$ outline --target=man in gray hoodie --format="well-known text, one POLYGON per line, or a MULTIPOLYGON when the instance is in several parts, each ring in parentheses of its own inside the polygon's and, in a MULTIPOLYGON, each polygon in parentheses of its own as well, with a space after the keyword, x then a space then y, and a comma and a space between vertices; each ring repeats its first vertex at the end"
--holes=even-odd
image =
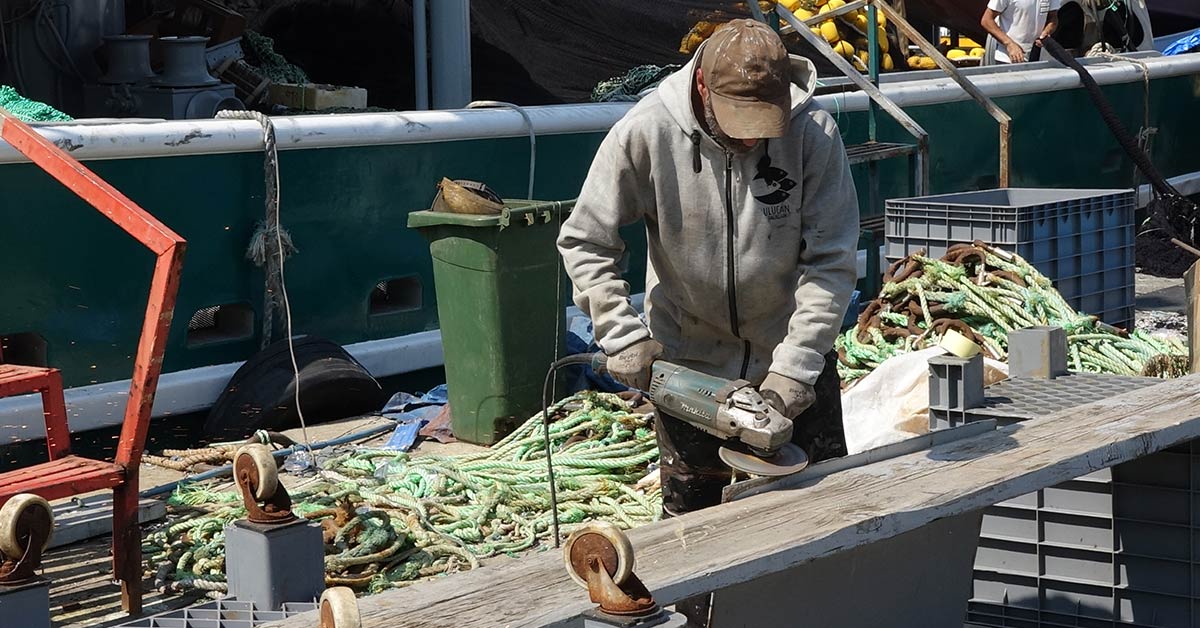
MULTIPOLYGON (((814 461, 845 454, 839 387, 832 348, 856 280, 857 197, 836 121, 812 99, 817 74, 811 62, 788 54, 777 34, 763 23, 737 19, 717 30, 683 69, 667 78, 613 127, 598 150, 571 216, 563 225, 558 245, 575 288, 575 303, 592 318, 598 344, 608 356, 612 376, 630 387, 646 390, 652 361, 660 358, 712 375, 755 382, 766 401, 795 422, 794 440, 814 461), (632 306, 621 266, 626 247, 617 230, 640 220, 645 222, 649 256, 645 306, 647 327, 632 306)), ((665 513, 678 514, 719 503, 721 488, 729 482, 731 472, 717 458, 718 440, 676 419, 656 418, 665 513)))

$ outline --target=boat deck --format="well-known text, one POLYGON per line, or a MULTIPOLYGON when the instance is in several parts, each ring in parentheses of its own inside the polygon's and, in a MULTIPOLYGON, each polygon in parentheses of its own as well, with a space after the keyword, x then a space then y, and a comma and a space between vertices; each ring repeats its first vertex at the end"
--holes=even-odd
MULTIPOLYGON (((111 580, 111 560, 109 554, 109 538, 105 536, 50 550, 45 561, 44 574, 54 582, 51 591, 51 613, 54 627, 62 628, 107 627, 118 626, 130 620, 120 612, 119 586, 111 580)), ((1157 313, 1148 316, 1151 327, 1157 327, 1164 331, 1184 334, 1184 330, 1172 329, 1172 315, 1180 319, 1186 303, 1181 280, 1160 278, 1138 275, 1137 284, 1139 318, 1147 317, 1147 312, 1157 313)), ((310 427, 309 436, 314 442, 338 437, 378 425, 387 420, 377 417, 363 417, 310 427)), ((153 589, 152 582, 147 579, 144 598, 146 614, 151 615, 187 606, 201 599, 196 595, 164 594, 153 589)), ((185 474, 144 464, 139 478, 143 490, 178 480, 185 474)), ((417 455, 433 453, 444 454, 465 453, 479 448, 472 445, 459 443, 444 445, 434 442, 423 442, 416 451, 417 455)), ((283 473, 281 479, 290 489, 302 480, 283 473)), ((148 453, 157 453, 164 445, 151 443, 148 453)), ((386 433, 367 442, 377 444, 386 440, 386 433)), ((294 438, 301 438, 299 429, 284 432, 294 438)), ((156 426, 156 430, 172 430, 170 425, 156 426)))

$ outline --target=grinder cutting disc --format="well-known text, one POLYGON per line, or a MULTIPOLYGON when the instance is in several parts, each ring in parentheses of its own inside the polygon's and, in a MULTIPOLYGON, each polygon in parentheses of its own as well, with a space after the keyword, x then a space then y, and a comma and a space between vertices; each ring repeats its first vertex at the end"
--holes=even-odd
POLYGON ((753 475, 773 477, 789 475, 805 469, 809 463, 809 458, 802 448, 792 443, 787 443, 781 449, 766 457, 757 454, 743 446, 722 446, 719 450, 719 455, 722 461, 731 468, 753 475))

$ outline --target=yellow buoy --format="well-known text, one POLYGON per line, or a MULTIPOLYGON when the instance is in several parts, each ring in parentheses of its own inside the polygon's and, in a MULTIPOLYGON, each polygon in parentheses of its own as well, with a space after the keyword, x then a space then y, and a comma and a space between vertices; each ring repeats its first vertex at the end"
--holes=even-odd
POLYGON ((906 59, 909 68, 916 69, 920 68, 922 56, 918 55, 913 55, 906 59))
POLYGON ((783 5, 787 10, 791 12, 795 12, 800 6, 800 0, 780 0, 779 4, 783 5))
POLYGON ((945 54, 947 58, 953 60, 961 59, 967 57, 968 55, 965 51, 957 48, 953 48, 945 54))
POLYGON ((855 47, 846 41, 839 41, 834 46, 835 52, 846 58, 849 58, 855 54, 855 47))
POLYGON ((882 52, 887 53, 889 50, 889 42, 887 37, 886 30, 882 27, 878 27, 877 32, 878 44, 882 52))
POLYGON ((819 28, 820 29, 820 33, 828 43, 833 44, 839 41, 840 37, 835 21, 827 20, 822 22, 819 28))
POLYGON ((889 71, 894 70, 894 63, 890 55, 884 55, 882 58, 881 66, 884 71, 889 71))
POLYGON ((933 59, 929 57, 922 57, 920 64, 920 69, 937 69, 937 64, 933 59))
POLYGON ((982 58, 985 54, 985 49, 980 47, 970 49, 969 56, 975 58, 982 58))
POLYGON ((866 15, 862 13, 857 13, 853 15, 852 21, 854 25, 859 31, 866 32, 868 24, 868 19, 866 15))
POLYGON ((862 61, 864 67, 868 67, 869 61, 869 52, 865 50, 861 50, 857 53, 857 57, 862 61))
POLYGON ((810 19, 816 15, 814 12, 802 7, 797 9, 793 12, 800 20, 805 21, 810 19))
POLYGON ((825 6, 831 11, 840 8, 846 4, 844 0, 828 0, 825 6))

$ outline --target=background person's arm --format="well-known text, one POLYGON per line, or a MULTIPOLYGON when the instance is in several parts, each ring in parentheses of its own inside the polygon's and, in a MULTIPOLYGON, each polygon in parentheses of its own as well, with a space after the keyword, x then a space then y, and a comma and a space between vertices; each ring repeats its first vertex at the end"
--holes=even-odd
POLYGON ((996 19, 1007 6, 1007 0, 991 0, 988 5, 981 20, 981 25, 998 43, 1004 47, 1011 63, 1020 63, 1025 61, 1025 51, 1001 29, 996 19))

